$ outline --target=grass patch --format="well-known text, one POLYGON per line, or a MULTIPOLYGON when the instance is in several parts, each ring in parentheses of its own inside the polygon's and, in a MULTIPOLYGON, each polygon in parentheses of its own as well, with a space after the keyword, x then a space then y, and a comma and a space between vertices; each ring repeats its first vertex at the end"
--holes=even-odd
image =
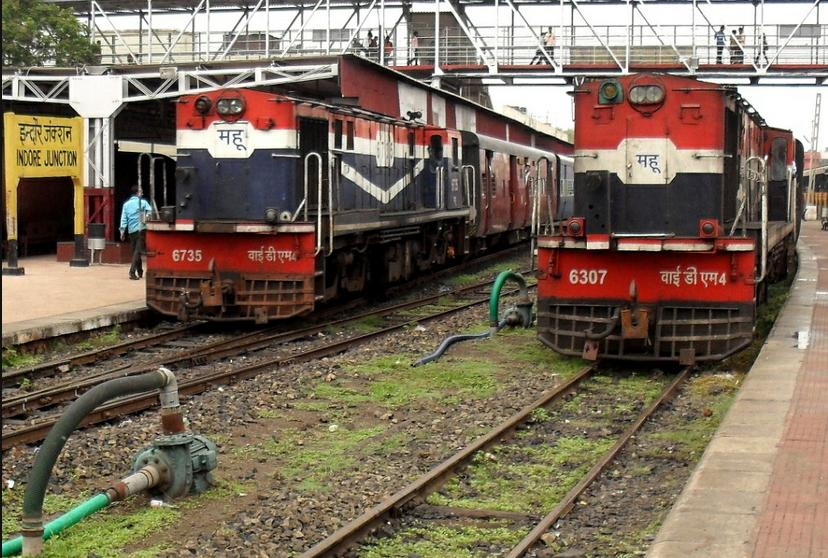
POLYGON ((747 373, 758 355, 778 315, 788 298, 793 278, 793 274, 787 280, 768 285, 767 301, 757 308, 756 324, 754 338, 751 344, 743 350, 720 363, 710 368, 714 370, 732 370, 747 373))
POLYGON ((12 347, 2 348, 2 364, 3 368, 21 368, 35 365, 42 360, 41 356, 28 353, 21 353, 12 347))
POLYGON ((511 529, 502 527, 484 528, 468 526, 449 527, 442 526, 430 528, 413 527, 402 530, 393 537, 381 539, 374 543, 361 547, 359 555, 363 558, 395 558, 415 555, 419 558, 477 558, 491 555, 487 548, 481 548, 484 544, 500 546, 507 548, 516 545, 528 531, 511 529))
POLYGON ((285 415, 280 411, 266 408, 264 409, 259 409, 255 412, 259 418, 270 419, 276 419, 281 418, 285 415))
POLYGON ((329 475, 353 467, 362 456, 383 454, 403 445, 406 440, 400 435, 381 437, 386 429, 385 424, 368 428, 354 429, 339 428, 334 431, 326 430, 312 433, 289 430, 282 431, 279 437, 254 446, 249 446, 236 450, 237 455, 262 454, 279 460, 281 464, 279 471, 283 477, 302 480, 299 489, 316 490, 326 490, 325 482, 329 475))
POLYGON ((472 464, 463 475, 450 481, 439 493, 433 494, 428 498, 429 504, 509 511, 544 513, 555 506, 560 500, 583 476, 600 456, 614 443, 614 439, 599 439, 574 436, 560 438, 552 445, 521 446, 509 445, 496 447, 489 453, 478 453, 473 459, 472 464))
MULTIPOLYGON (((112 558, 124 556, 123 547, 139 541, 169 525, 179 517, 179 512, 170 508, 152 508, 146 507, 129 514, 118 513, 117 508, 101 511, 45 542, 42 558, 59 558, 69 556, 97 556, 101 558, 112 558)), ((2 537, 4 541, 19 535, 23 493, 23 489, 17 490, 3 490, 2 537)), ((44 512, 48 514, 62 514, 86 500, 88 495, 71 498, 61 495, 47 494, 44 500, 44 512)), ((152 548, 128 555, 141 558, 155 555, 163 549, 160 545, 152 548)))
MULTIPOLYGON (((180 512, 169 508, 144 508, 128 515, 113 515, 88 518, 58 536, 45 542, 42 558, 74 556, 97 556, 102 558, 119 557, 124 555, 121 549, 126 545, 140 541, 158 532, 178 519, 180 512)), ((138 556, 151 556, 148 549, 134 553, 138 556)))
POLYGON ((349 324, 348 327, 360 333, 366 333, 375 331, 384 328, 387 322, 383 316, 374 315, 370 315, 349 324))
POLYGON ((75 349, 82 352, 106 346, 113 345, 120 342, 121 330, 120 325, 115 325, 107 331, 93 335, 87 339, 74 345, 75 349))
POLYGON ((315 389, 316 397, 351 404, 370 402, 393 408, 399 407, 418 399, 432 399, 440 401, 449 401, 457 397, 466 399, 487 397, 495 392, 495 366, 486 360, 468 359, 461 361, 443 360, 439 364, 413 368, 409 365, 416 357, 409 355, 389 355, 375 358, 363 364, 350 367, 347 372, 374 379, 366 386, 355 387, 347 381, 339 384, 326 383, 317 385, 315 389))
POLYGON ((197 509, 206 505, 213 501, 238 497, 242 494, 247 493, 253 489, 255 485, 251 482, 244 483, 230 480, 217 480, 213 486, 201 494, 184 499, 176 503, 177 507, 183 509, 197 509))
POLYGON ((692 378, 687 391, 693 413, 683 417, 683 421, 655 432, 650 432, 640 436, 644 449, 642 454, 652 457, 691 461, 698 459, 704 451, 733 401, 741 380, 741 376, 730 374, 707 374, 692 378))

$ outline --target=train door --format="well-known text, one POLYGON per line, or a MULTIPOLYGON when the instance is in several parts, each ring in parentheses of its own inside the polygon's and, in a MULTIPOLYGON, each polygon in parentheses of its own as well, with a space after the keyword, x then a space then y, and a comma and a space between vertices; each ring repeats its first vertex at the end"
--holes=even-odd
POLYGON ((557 160, 555 180, 557 184, 557 198, 555 218, 558 220, 568 219, 574 215, 574 161, 571 157, 556 155, 557 160))
POLYGON ((461 184, 461 169, 462 165, 461 152, 461 138, 459 132, 448 131, 448 139, 450 143, 450 152, 448 152, 446 190, 446 207, 450 209, 455 209, 464 207, 464 193, 461 184))
POLYGON ((724 153, 733 156, 725 157, 724 161, 723 188, 724 192, 723 199, 723 222, 729 226, 736 217, 737 208, 736 202, 739 185, 739 170, 741 161, 737 152, 740 132, 738 113, 733 110, 725 108, 725 140, 724 153))
POLYGON ((481 160, 478 140, 474 134, 467 132, 461 132, 462 148, 461 184, 465 194, 466 203, 470 211, 468 233, 470 237, 476 236, 479 231, 481 200, 481 160))
POLYGON ((494 163, 494 154, 492 150, 481 150, 483 156, 481 165, 482 185, 481 190, 480 225, 479 229, 484 236, 491 232, 492 215, 494 210, 493 203, 496 198, 496 188, 497 178, 495 174, 494 163))
POLYGON ((329 209, 328 172, 328 121, 324 120, 305 118, 299 118, 299 145, 300 155, 298 176, 303 177, 303 183, 307 193, 307 204, 309 211, 316 212, 321 205, 322 211, 329 209), (319 179, 321 175, 322 204, 319 203, 320 184, 319 179))

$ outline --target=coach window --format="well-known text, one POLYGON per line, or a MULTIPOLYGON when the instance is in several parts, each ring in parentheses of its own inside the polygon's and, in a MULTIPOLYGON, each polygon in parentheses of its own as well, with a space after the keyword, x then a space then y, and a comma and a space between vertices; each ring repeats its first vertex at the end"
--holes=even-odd
POLYGON ((342 149, 342 142, 343 124, 342 120, 338 119, 334 121, 334 149, 342 149))
POLYGON ((354 121, 347 121, 347 138, 346 149, 350 150, 354 150, 354 121))

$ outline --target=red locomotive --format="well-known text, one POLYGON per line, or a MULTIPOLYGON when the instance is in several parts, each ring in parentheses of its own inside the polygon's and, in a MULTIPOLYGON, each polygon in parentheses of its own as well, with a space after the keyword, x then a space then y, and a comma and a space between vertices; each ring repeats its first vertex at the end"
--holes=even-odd
POLYGON ((366 287, 404 280, 429 268, 527 238, 532 227, 557 212, 557 193, 572 146, 447 92, 433 89, 361 59, 346 56, 339 59, 336 96, 330 97, 330 82, 317 86, 329 96, 308 97, 272 90, 229 89, 180 99, 177 108, 177 138, 176 205, 161 208, 160 219, 148 225, 147 305, 161 313, 182 318, 265 322, 310 313, 318 304, 346 292, 362 292, 366 287), (534 212, 530 201, 550 199, 534 212))
POLYGON ((538 259, 539 338, 557 352, 589 358, 692 362, 720 359, 745 347, 752 339, 756 305, 768 281, 783 276, 795 243, 803 157, 802 146, 789 131, 771 128, 733 88, 687 78, 642 73, 621 78, 589 80, 575 89, 575 179, 574 212, 554 235, 540 237, 538 259))

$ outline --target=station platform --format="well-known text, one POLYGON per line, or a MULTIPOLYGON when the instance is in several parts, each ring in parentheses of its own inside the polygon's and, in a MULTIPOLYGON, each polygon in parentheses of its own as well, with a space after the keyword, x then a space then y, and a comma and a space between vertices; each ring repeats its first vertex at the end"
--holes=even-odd
POLYGON ((790 295, 767 340, 729 411, 659 532, 647 555, 651 558, 703 557, 828 558, 828 232, 821 231, 819 222, 804 222, 798 245, 799 270, 790 295))
POLYGON ((2 346, 5 347, 117 324, 140 318, 146 313, 144 280, 130 280, 128 276, 129 264, 95 264, 88 267, 71 267, 66 263, 56 261, 54 254, 19 259, 19 265, 25 269, 25 275, 20 276, 2 275, 2 346))

